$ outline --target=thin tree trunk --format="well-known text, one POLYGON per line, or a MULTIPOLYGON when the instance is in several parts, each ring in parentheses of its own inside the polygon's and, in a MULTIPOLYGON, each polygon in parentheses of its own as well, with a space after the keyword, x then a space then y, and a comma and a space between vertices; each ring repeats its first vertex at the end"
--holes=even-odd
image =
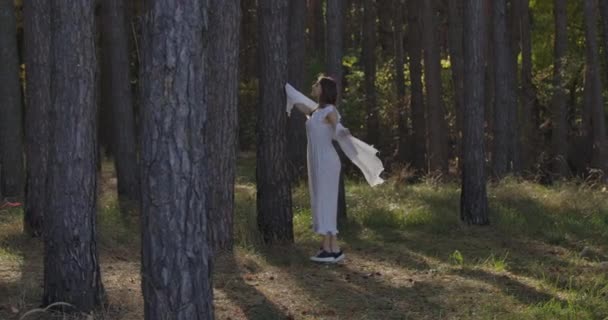
POLYGON ((554 5, 555 29, 554 56, 553 84, 552 119, 553 124, 552 137, 552 147, 553 151, 552 160, 552 166, 555 173, 562 177, 566 177, 569 173, 567 160, 568 148, 568 129, 566 103, 567 101, 567 92, 564 77, 567 50, 567 4, 566 0, 555 0, 554 5))
POLYGON ((457 140, 456 147, 456 153, 459 160, 458 163, 461 167, 462 147, 461 143, 462 133, 462 123, 464 99, 464 68, 463 45, 463 3, 460 1, 449 1, 449 36, 450 58, 452 69, 452 79, 454 90, 454 96, 457 140))
MULTIPOLYGON (((334 78, 338 87, 338 105, 340 102, 343 90, 343 84, 342 60, 344 52, 344 35, 346 7, 345 0, 331 0, 327 2, 326 26, 327 24, 327 71, 328 75, 334 78)), ((347 218, 344 179, 344 173, 341 167, 340 176, 338 198, 338 220, 341 225, 345 223, 347 218)), ((345 156, 341 150, 337 142, 334 142, 334 146, 339 154, 342 161, 345 160, 345 156)))
POLYGON ((608 178, 608 154, 606 146, 606 141, 605 118, 602 94, 600 71, 598 38, 597 37, 597 18, 598 4, 597 0, 585 0, 584 6, 586 45, 586 63, 585 90, 589 92, 586 96, 586 104, 589 111, 591 128, 591 132, 593 146, 592 153, 592 161, 591 165, 595 168, 601 169, 604 173, 604 179, 608 178))
POLYGON ((56 0, 51 3, 52 32, 50 57, 52 70, 51 75, 50 145, 48 156, 47 204, 44 225, 44 304, 62 302, 74 305, 79 311, 88 312, 106 301, 101 279, 96 240, 96 201, 97 187, 96 154, 97 148, 96 127, 95 74, 96 64, 94 35, 95 31, 94 0, 86 0, 75 2, 67 0, 56 0))
POLYGON ((608 1, 603 0, 599 2, 600 13, 601 17, 603 30, 604 50, 603 50, 605 57, 605 63, 608 64, 608 1))
POLYGON ((209 245, 216 251, 231 251, 233 247, 234 191, 238 142, 238 104, 240 20, 241 14, 239 0, 210 0, 209 17, 209 43, 214 43, 209 48, 206 78, 205 82, 208 87, 208 122, 206 134, 209 159, 209 205, 207 210, 208 218, 208 233, 209 245))
POLYGON ((496 100, 494 106, 494 153, 493 164, 494 174, 500 178, 510 172, 510 155, 512 144, 512 127, 514 124, 513 110, 516 110, 517 105, 516 98, 517 97, 515 85, 513 81, 515 69, 511 62, 512 50, 511 40, 507 20, 507 0, 495 0, 493 3, 493 20, 495 67, 495 94, 496 100))
POLYGON ((288 2, 279 0, 259 0, 258 5, 259 33, 260 101, 257 113, 257 166, 256 170, 258 226, 265 242, 269 243, 280 242, 293 242, 293 220, 291 190, 287 162, 286 130, 285 95, 283 86, 287 79, 287 62, 288 2))
POLYGON ((520 16, 521 26, 522 60, 522 71, 521 75, 522 91, 522 114, 521 165, 524 170, 529 170, 533 168, 536 157, 536 151, 541 145, 540 134, 537 129, 540 125, 539 113, 536 106, 536 93, 532 81, 532 53, 531 40, 529 0, 521 0, 520 16))
POLYGON ((127 24, 126 13, 127 8, 124 0, 107 0, 101 3, 103 32, 102 36, 103 46, 103 67, 102 72, 108 72, 103 77, 108 81, 104 87, 107 91, 102 92, 102 104, 111 108, 111 116, 114 162, 116 170, 118 195, 121 202, 128 201, 133 202, 139 200, 139 184, 137 160, 137 151, 135 133, 135 124, 133 104, 129 74, 130 65, 129 60, 129 41, 130 29, 127 24))
POLYGON ((142 287, 145 319, 179 319, 184 320, 213 319, 213 298, 211 249, 208 243, 207 218, 210 171, 218 169, 209 167, 209 157, 206 145, 208 140, 205 136, 208 124, 208 114, 206 74, 211 71, 206 68, 208 32, 208 0, 153 0, 148 3, 143 37, 142 60, 141 158, 142 164, 142 287))
POLYGON ((50 54, 51 25, 50 8, 50 2, 46 0, 33 0, 24 2, 24 31, 26 74, 26 117, 25 121, 26 135, 26 157, 27 161, 26 174, 26 193, 24 217, 24 231, 29 235, 38 237, 42 235, 44 214, 46 207, 45 201, 49 136, 49 112, 51 105, 50 79, 51 75, 50 54))
POLYGON ((464 9, 464 87, 465 93, 463 127, 463 165, 461 203, 460 208, 461 219, 468 224, 485 225, 489 223, 486 187, 484 140, 483 122, 484 118, 484 81, 485 48, 486 26, 483 0, 465 0, 464 9))
POLYGON ((400 0, 393 0, 393 14, 392 18, 394 31, 394 38, 393 38, 395 57, 394 63, 395 81, 395 86, 397 95, 398 123, 398 135, 399 139, 398 152, 398 160, 402 163, 412 162, 409 150, 409 138, 408 117, 406 105, 406 92, 404 68, 405 64, 404 35, 404 10, 405 3, 400 0))
MULTIPOLYGON (((321 59, 325 58, 325 20, 323 14, 324 0, 308 0, 308 9, 309 15, 308 15, 309 41, 309 46, 311 55, 321 59)), ((333 1, 335 0, 328 0, 333 1)))
POLYGON ((376 45, 376 16, 374 0, 363 0, 363 8, 364 12, 363 21, 363 39, 362 58, 364 66, 364 80, 365 96, 367 131, 367 142, 373 145, 379 144, 379 127, 378 110, 375 85, 376 77, 376 55, 375 51, 376 45))
POLYGON ((19 78, 19 60, 17 42, 17 28, 13 1, 3 0, 0 3, 0 153, 1 175, 2 179, 0 187, 4 196, 19 197, 23 195, 23 181, 24 177, 23 158, 22 105, 19 78))
MULTIPOLYGON (((305 60, 306 56, 306 0, 293 0, 289 2, 289 13, 290 17, 289 22, 288 53, 288 80, 290 84, 300 91, 305 90, 304 83, 306 72, 305 68, 306 64, 305 60)), ((307 171, 306 162, 306 149, 307 141, 305 124, 306 116, 298 111, 294 111, 288 119, 289 128, 287 134, 291 181, 295 183, 299 181, 305 176, 307 171)), ((328 28, 329 32, 333 29, 328 28)))
POLYGON ((394 13, 397 9, 392 0, 380 0, 375 2, 377 7, 378 27, 377 25, 378 33, 378 43, 385 57, 389 57, 390 55, 394 54, 394 32, 391 23, 394 13))
POLYGON ((438 39, 438 24, 434 4, 434 0, 423 1, 423 26, 425 79, 428 116, 427 120, 429 137, 429 164, 431 172, 438 171, 445 174, 448 172, 448 155, 447 124, 445 118, 445 107, 443 101, 441 79, 440 49, 438 39))
POLYGON ((412 131, 413 147, 412 151, 414 168, 423 172, 427 171, 426 159, 427 153, 427 132, 422 81, 422 68, 421 64, 422 54, 422 36, 421 38, 422 27, 420 19, 420 0, 411 0, 407 2, 408 8, 408 24, 409 28, 408 39, 408 46, 409 64, 411 87, 411 98, 410 105, 412 116, 412 131))

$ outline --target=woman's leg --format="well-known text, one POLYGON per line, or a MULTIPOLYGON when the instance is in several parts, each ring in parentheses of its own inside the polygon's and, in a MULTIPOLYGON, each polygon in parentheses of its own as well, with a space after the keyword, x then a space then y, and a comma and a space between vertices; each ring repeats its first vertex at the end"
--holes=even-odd
POLYGON ((331 234, 328 233, 323 236, 323 240, 321 245, 322 249, 326 251, 327 252, 332 252, 332 244, 331 240, 332 238, 331 234))
POLYGON ((336 253, 340 252, 340 248, 338 242, 337 234, 330 236, 330 247, 331 251, 330 252, 336 253))

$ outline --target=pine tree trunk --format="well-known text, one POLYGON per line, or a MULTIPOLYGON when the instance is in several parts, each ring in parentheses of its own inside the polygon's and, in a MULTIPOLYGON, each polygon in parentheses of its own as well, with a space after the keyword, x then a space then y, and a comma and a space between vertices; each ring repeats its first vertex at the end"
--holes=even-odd
POLYGON ((592 137, 592 168, 601 169, 604 173, 604 179, 608 178, 608 154, 606 146, 606 141, 605 118, 603 103, 600 71, 598 37, 597 36, 597 18, 598 4, 597 0, 585 0, 584 6, 586 45, 586 68, 585 83, 586 99, 585 103, 589 111, 591 128, 590 132, 592 137))
POLYGON ((208 124, 206 129, 207 145, 210 164, 209 179, 209 205, 207 210, 208 218, 208 237, 210 246, 216 251, 232 251, 233 244, 234 191, 238 142, 238 89, 239 80, 238 75, 241 8, 238 0, 210 0, 209 15, 209 43, 214 44, 208 47, 207 74, 206 83, 208 87, 208 124))
POLYGON ((542 144, 540 134, 537 129, 540 125, 539 113, 536 106, 536 93, 532 81, 532 54, 531 41, 530 18, 529 0, 521 0, 520 16, 521 22, 522 63, 521 79, 522 87, 522 131, 521 154, 521 165, 524 170, 528 170, 533 169, 537 155, 537 151, 542 144))
POLYGON ((213 319, 213 298, 211 249, 208 244, 207 223, 209 172, 218 168, 210 168, 205 135, 208 123, 208 112, 206 74, 210 71, 206 68, 208 32, 208 2, 204 0, 152 0, 148 4, 143 36, 141 77, 142 93, 141 125, 142 167, 142 287, 145 319, 180 319, 184 320, 213 319))
MULTIPOLYGON (((309 41, 309 47, 311 55, 322 59, 325 57, 325 20, 323 14, 324 0, 308 0, 308 17, 309 41)), ((328 0, 333 1, 335 0, 328 0)))
MULTIPOLYGON (((301 91, 308 89, 304 85, 306 74, 305 66, 306 66, 305 56, 306 44, 306 0, 293 0, 289 2, 289 13, 290 17, 289 22, 288 53, 288 82, 297 89, 301 91)), ((289 125, 287 136, 291 179, 293 183, 300 181, 306 174, 307 170, 306 163, 306 147, 307 141, 305 124, 306 116, 297 110, 294 110, 288 120, 289 125)))
POLYGON ((96 127, 95 74, 96 65, 94 35, 95 30, 94 1, 86 0, 75 2, 67 0, 56 0, 51 3, 52 34, 50 55, 52 72, 51 76, 50 145, 48 156, 47 202, 44 225, 44 304, 63 302, 74 305, 79 311, 88 312, 105 302, 104 291, 101 280, 96 240, 96 201, 97 187, 96 154, 97 148, 96 127))
POLYGON ((364 75, 365 104, 367 113, 366 117, 367 131, 367 142, 376 146, 379 142, 379 129, 378 110, 375 85, 376 77, 376 55, 375 51, 376 45, 376 16, 374 0, 363 0, 363 9, 364 13, 363 20, 363 38, 362 59, 364 67, 364 75))
POLYGON ((399 139, 398 152, 398 160, 402 163, 412 162, 413 160, 410 154, 408 119, 406 104, 406 92, 404 68, 405 64, 404 39, 404 7, 405 3, 400 0, 393 0, 393 14, 392 18, 394 31, 394 38, 393 38, 395 57, 394 63, 395 81, 395 85, 397 96, 397 106, 399 115, 398 122, 398 135, 399 139))
POLYGON ((376 3, 377 8, 378 26, 378 43, 382 51, 384 57, 390 57, 394 52, 394 33, 391 22, 395 11, 397 9, 392 0, 377 0, 376 3))
POLYGON ((599 1, 600 15, 601 15, 603 34, 604 46, 604 50, 603 50, 605 57, 605 63, 608 64, 608 1, 603 0, 605 1, 599 1))
POLYGON ((561 177, 565 177, 569 174, 569 170, 567 161, 568 147, 568 137, 567 132, 568 128, 566 107, 567 97, 566 85, 564 77, 568 38, 567 29, 567 4, 566 0, 555 0, 554 5, 555 27, 554 58, 553 83, 552 120, 553 124, 552 137, 552 150, 553 148, 552 163, 553 171, 561 177))
POLYGON ((462 220, 468 224, 485 225, 489 223, 488 214, 488 204, 486 190, 484 139, 484 131, 483 127, 484 117, 485 90, 484 77, 486 26, 483 0, 464 0, 464 86, 465 94, 463 122, 463 161, 462 182, 461 203, 460 207, 462 220))
POLYGON ((27 165, 26 170, 26 191, 24 221, 24 231, 29 235, 38 237, 42 235, 44 215, 46 208, 45 202, 49 136, 49 112, 51 105, 50 79, 51 75, 51 67, 49 58, 50 50, 51 29, 50 2, 46 0, 32 0, 24 2, 24 32, 26 75, 26 115, 25 124, 27 165))
POLYGON ((459 1, 449 1, 449 43, 450 59, 452 67, 452 79, 454 90, 454 96, 457 139, 456 154, 459 160, 459 166, 461 166, 462 148, 461 144, 462 130, 462 123, 464 99, 464 68, 463 45, 463 3, 459 1))
POLYGON ((130 67, 129 58, 129 41, 130 29, 127 25, 125 0, 106 0, 101 3, 103 34, 102 32, 103 64, 102 73, 107 72, 102 77, 109 80, 103 88, 107 91, 102 92, 102 105, 110 106, 111 110, 112 145, 117 178, 118 195, 121 202, 128 201, 134 202, 139 200, 139 184, 137 160, 137 147, 135 135, 135 124, 133 104, 129 74, 130 67))
POLYGON ((448 155, 447 124, 445 118, 445 107, 443 101, 441 79, 440 49, 438 39, 438 25, 436 13, 434 6, 434 0, 423 1, 423 31, 425 78, 428 117, 427 119, 429 138, 429 164, 431 172, 439 171, 446 174, 448 170, 448 155))
POLYGON ((23 193, 23 181, 24 177, 23 160, 22 105, 19 78, 19 60, 17 42, 17 30, 15 14, 15 8, 11 0, 1 0, 0 5, 0 153, 1 175, 0 187, 4 196, 15 197, 21 197, 23 193))
POLYGON ((422 39, 421 35, 422 29, 422 22, 420 19, 420 14, 421 0, 410 0, 407 2, 408 8, 408 24, 409 28, 408 39, 408 46, 409 64, 411 87, 411 98, 410 105, 412 116, 412 132, 413 146, 412 150, 413 158, 413 164, 415 169, 423 172, 427 172, 427 131, 422 81, 422 67, 421 63, 422 57, 422 39))
POLYGON ((515 71, 511 62, 512 48, 510 34, 510 30, 507 26, 507 0, 495 0, 493 3, 493 21, 495 65, 495 96, 496 98, 494 106, 494 153, 493 164, 494 173, 498 178, 502 177, 512 170, 509 157, 511 150, 512 142, 512 128, 515 120, 512 116, 513 110, 516 110, 517 105, 516 98, 517 97, 515 85, 513 81, 515 71))
POLYGON ((265 242, 269 243, 282 242, 293 242, 293 220, 291 190, 287 165, 286 126, 285 97, 284 84, 287 79, 287 53, 288 2, 279 0, 259 0, 258 5, 259 33, 260 101, 257 113, 257 162, 256 167, 258 226, 265 242))
MULTIPOLYGON (((343 90, 343 84, 342 60, 344 52, 344 40, 345 18, 346 11, 345 0, 331 0, 327 2, 327 13, 326 17, 327 33, 327 71, 328 75, 334 78, 338 87, 338 105, 340 102, 343 90)), ((340 176, 338 198, 338 219, 341 226, 346 221, 347 217, 346 206, 343 165, 340 172, 340 176)), ((346 161, 346 157, 341 150, 338 143, 334 142, 334 146, 339 154, 342 162, 346 161)))

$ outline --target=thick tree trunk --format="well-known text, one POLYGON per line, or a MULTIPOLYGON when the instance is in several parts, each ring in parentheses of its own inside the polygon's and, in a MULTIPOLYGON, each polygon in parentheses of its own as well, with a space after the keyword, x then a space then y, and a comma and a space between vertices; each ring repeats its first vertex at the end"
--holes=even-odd
POLYGON ((1 0, 0 5, 0 145, 1 183, 0 187, 4 196, 19 197, 23 195, 23 182, 24 176, 23 155, 22 108, 21 93, 19 81, 19 60, 17 42, 17 30, 15 14, 15 8, 11 0, 1 0))
POLYGON ((145 319, 180 319, 184 320, 213 319, 213 298, 211 250, 208 244, 207 222, 209 175, 214 168, 210 168, 206 144, 208 140, 205 136, 208 123, 206 68, 208 33, 208 0, 151 0, 148 4, 143 36, 142 85, 141 134, 142 160, 142 287, 145 319))
POLYGON ((137 147, 135 135, 135 124, 133 104, 129 74, 130 67, 129 58, 129 41, 130 29, 127 24, 126 13, 127 8, 125 0, 107 0, 101 3, 103 34, 102 32, 103 64, 102 73, 106 72, 103 78, 109 80, 103 88, 107 91, 101 93, 102 105, 111 107, 112 141, 115 169, 116 167, 118 196, 121 201, 139 201, 139 182, 137 160, 137 147))
POLYGON ((568 40, 567 29, 567 4, 566 0, 554 0, 555 29, 554 56, 553 85, 552 118, 553 125, 552 134, 552 165, 553 171, 561 177, 565 177, 569 174, 569 170, 567 161, 568 147, 568 137, 567 108, 566 110, 567 95, 566 84, 564 79, 565 65, 567 54, 567 44, 568 40))
MULTIPOLYGON (((303 91, 308 89, 304 83, 306 75, 306 57, 305 53, 306 47, 306 0, 293 0, 289 2, 289 13, 288 62, 288 82, 298 90, 303 91)), ((300 112, 295 110, 288 119, 289 126, 287 136, 291 179, 293 183, 297 183, 305 176, 307 171, 306 162, 306 147, 307 141, 305 124, 306 116, 300 112)), ((333 29, 327 28, 329 32, 333 29)))
POLYGON ((260 99, 257 115, 257 159, 256 170, 258 226, 265 242, 269 243, 280 242, 293 242, 293 222, 291 190, 287 162, 286 129, 285 97, 284 84, 287 79, 287 62, 288 2, 279 0, 259 0, 258 5, 259 33, 260 99))
POLYGON ((592 149, 592 167, 603 170, 605 180, 608 176, 608 155, 606 142, 605 118, 602 94, 600 71, 598 38, 597 35, 597 18, 598 4, 597 0, 585 0, 584 6, 586 45, 586 56, 585 95, 586 99, 585 103, 590 115, 592 149))
POLYGON ((461 206, 461 219, 468 224, 484 225, 489 223, 488 214, 488 204, 486 190, 486 184, 483 123, 484 119, 484 94, 485 88, 484 83, 485 47, 486 33, 483 0, 465 0, 464 9, 464 87, 465 93, 463 125, 463 160, 461 206))
POLYGON ((459 160, 458 163, 461 167, 462 147, 461 143, 462 133, 462 123, 464 99, 464 67, 463 44, 463 3, 460 1, 448 1, 449 9, 449 44, 450 58, 452 69, 452 79, 454 90, 454 97, 456 124, 456 135, 457 139, 456 148, 456 155, 459 160))
POLYGON ((47 202, 44 226, 44 304, 63 302, 71 304, 81 311, 88 312, 104 303, 104 291, 101 280, 96 241, 96 201, 97 183, 96 160, 97 142, 96 133, 95 71, 96 65, 94 35, 95 31, 94 1, 86 0, 75 2, 67 0, 56 0, 51 3, 52 30, 50 59, 52 68, 51 81, 50 139, 47 192, 47 202))
POLYGON ((600 14, 601 16, 603 33, 604 47, 605 63, 608 64, 608 1, 603 0, 605 1, 599 1, 600 14))
POLYGON ((447 125, 445 117, 445 108, 442 95, 440 50, 438 39, 438 25, 436 13, 434 6, 434 0, 425 0, 422 7, 423 29, 425 80, 428 118, 427 119, 429 138, 429 164, 431 172, 438 171, 444 174, 448 172, 448 154, 447 125))
POLYGON ((507 174, 511 169, 510 153, 512 150, 512 127, 515 120, 512 116, 517 107, 517 95, 514 81, 515 77, 514 73, 515 71, 511 58, 513 52, 510 35, 510 30, 507 26, 507 0, 497 0, 493 2, 493 20, 495 67, 495 91, 494 118, 494 137, 493 164, 494 174, 500 178, 507 174))
POLYGON ((416 170, 426 172, 428 168, 427 163, 427 131, 422 81, 422 68, 421 64, 422 54, 422 39, 421 35, 422 29, 422 22, 420 19, 421 8, 420 0, 411 0, 407 2, 408 10, 408 24, 409 28, 408 39, 408 44, 409 66, 411 86, 411 98, 410 105, 412 116, 412 131, 413 147, 411 151, 413 155, 413 165, 416 170))
POLYGON ((24 221, 24 229, 30 236, 42 236, 44 213, 46 209, 46 187, 49 135, 49 112, 51 105, 50 79, 51 75, 50 54, 51 27, 50 2, 46 0, 32 0, 24 2, 24 28, 26 79, 26 102, 27 110, 25 122, 26 134, 26 157, 27 161, 26 174, 26 191, 24 221))
POLYGON ((207 146, 209 158, 209 205, 207 210, 208 218, 208 237, 210 246, 217 251, 229 251, 233 249, 234 191, 238 142, 238 106, 240 19, 241 15, 239 0, 210 0, 209 17, 209 43, 214 44, 209 47, 207 63, 207 77, 205 82, 208 87, 208 124, 206 130, 207 146))
POLYGON ((367 142, 376 146, 379 142, 379 127, 378 110, 375 85, 376 77, 376 55, 375 51, 376 45, 376 13, 374 0, 363 0, 363 8, 364 12, 363 21, 363 36, 362 59, 364 67, 364 78, 365 102, 367 114, 366 116, 367 132, 367 142))

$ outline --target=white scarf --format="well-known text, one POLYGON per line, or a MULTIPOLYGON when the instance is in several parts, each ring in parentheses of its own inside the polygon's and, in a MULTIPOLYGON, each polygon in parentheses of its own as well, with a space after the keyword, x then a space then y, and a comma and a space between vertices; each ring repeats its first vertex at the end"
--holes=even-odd
MULTIPOLYGON (((364 175, 367 181, 372 187, 380 184, 385 181, 379 175, 385 170, 381 161, 376 155, 378 150, 362 141, 350 135, 344 126, 338 121, 334 135, 334 139, 338 142, 343 151, 346 155, 361 171, 364 175)), ((285 87, 287 101, 286 112, 290 115, 295 104, 300 104, 306 107, 311 112, 317 108, 318 104, 295 89, 294 87, 287 83, 285 87)))

